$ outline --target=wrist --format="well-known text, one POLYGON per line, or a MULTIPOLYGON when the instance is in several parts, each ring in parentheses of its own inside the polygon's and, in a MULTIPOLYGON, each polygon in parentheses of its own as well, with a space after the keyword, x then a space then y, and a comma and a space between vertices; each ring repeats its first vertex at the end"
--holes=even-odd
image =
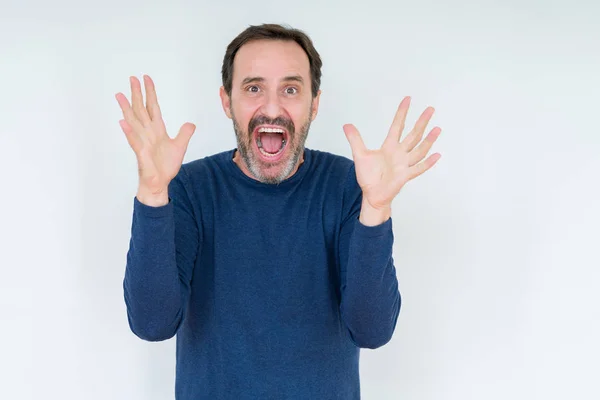
POLYGON ((153 190, 143 186, 139 186, 136 196, 138 200, 143 204, 153 207, 158 207, 166 205, 169 201, 168 192, 168 188, 153 190))
POLYGON ((391 216, 391 205, 389 206, 378 208, 373 207, 365 200, 363 200, 360 213, 359 220, 363 225, 368 226, 376 226, 381 224, 387 221, 391 216))

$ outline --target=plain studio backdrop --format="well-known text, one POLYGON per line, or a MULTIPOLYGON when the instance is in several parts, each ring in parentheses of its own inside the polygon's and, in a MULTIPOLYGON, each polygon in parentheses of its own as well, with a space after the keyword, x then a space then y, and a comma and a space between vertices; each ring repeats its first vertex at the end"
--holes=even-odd
POLYGON ((433 150, 443 154, 435 168, 405 186, 393 203, 394 255, 403 302, 395 336, 384 348, 361 351, 361 382, 363 399, 599 399, 600 278, 599 237, 600 132, 598 128, 600 53, 600 6, 594 1, 393 1, 302 1, 295 4, 270 1, 238 2, 55 2, 2 0, 0 12, 1 243, 0 304, 0 399, 173 399, 175 339, 155 344, 137 339, 128 328, 122 287, 137 180, 136 160, 117 122, 122 117, 114 95, 120 91, 129 95, 128 76, 153 76, 169 132, 172 136, 186 120, 197 124, 185 162, 235 147, 232 122, 224 116, 218 95, 221 63, 227 44, 248 25, 269 22, 288 24, 309 33, 324 61, 320 113, 310 131, 306 146, 352 157, 341 125, 354 122, 371 149, 382 143, 402 96, 413 96, 407 130, 428 105, 437 108, 428 130, 439 125, 443 131, 433 150))

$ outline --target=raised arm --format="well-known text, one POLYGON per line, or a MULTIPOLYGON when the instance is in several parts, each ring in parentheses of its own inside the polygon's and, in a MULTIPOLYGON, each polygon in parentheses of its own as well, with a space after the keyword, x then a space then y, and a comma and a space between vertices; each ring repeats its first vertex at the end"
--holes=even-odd
POLYGON ((121 92, 115 96, 125 117, 119 123, 136 157, 138 164, 139 185, 134 201, 130 244, 128 253, 123 286, 128 319, 132 331, 142 339, 153 341, 164 340, 175 335, 184 317, 190 293, 189 285, 201 242, 201 235, 190 199, 189 181, 186 172, 181 166, 189 141, 196 127, 190 123, 183 124, 176 138, 170 138, 166 131, 158 102, 154 84, 150 77, 144 75, 144 84, 146 92, 146 106, 142 97, 141 84, 137 78, 131 77, 132 104, 121 92))
POLYGON ((357 129, 351 124, 344 125, 344 130, 351 147, 354 163, 346 187, 344 198, 345 220, 341 231, 340 249, 342 288, 341 315, 354 341, 359 347, 377 348, 391 340, 399 313, 401 300, 392 255, 393 238, 391 212, 393 200, 406 183, 430 169, 440 158, 440 153, 435 153, 423 160, 442 130, 435 126, 421 143, 425 129, 435 110, 429 107, 422 113, 415 126, 404 139, 400 141, 411 98, 406 96, 400 104, 383 146, 375 150, 367 149, 357 129))

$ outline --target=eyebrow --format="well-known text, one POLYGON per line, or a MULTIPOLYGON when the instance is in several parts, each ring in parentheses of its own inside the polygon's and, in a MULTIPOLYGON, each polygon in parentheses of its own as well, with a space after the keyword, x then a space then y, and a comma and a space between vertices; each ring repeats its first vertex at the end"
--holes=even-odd
MULTIPOLYGON (((251 83, 255 83, 264 82, 265 80, 264 78, 260 77, 248 77, 243 80, 241 84, 242 86, 251 83)), ((304 81, 302 77, 298 75, 291 75, 283 78, 284 83, 285 82, 289 82, 291 81, 298 82, 304 85, 304 81)))

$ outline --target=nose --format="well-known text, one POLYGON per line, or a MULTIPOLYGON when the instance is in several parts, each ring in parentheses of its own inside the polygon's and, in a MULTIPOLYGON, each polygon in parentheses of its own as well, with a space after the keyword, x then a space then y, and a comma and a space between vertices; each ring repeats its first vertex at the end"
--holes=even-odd
POLYGON ((264 98, 264 102, 262 106, 262 113, 269 118, 274 119, 282 115, 282 107, 281 100, 277 93, 269 92, 264 98))

